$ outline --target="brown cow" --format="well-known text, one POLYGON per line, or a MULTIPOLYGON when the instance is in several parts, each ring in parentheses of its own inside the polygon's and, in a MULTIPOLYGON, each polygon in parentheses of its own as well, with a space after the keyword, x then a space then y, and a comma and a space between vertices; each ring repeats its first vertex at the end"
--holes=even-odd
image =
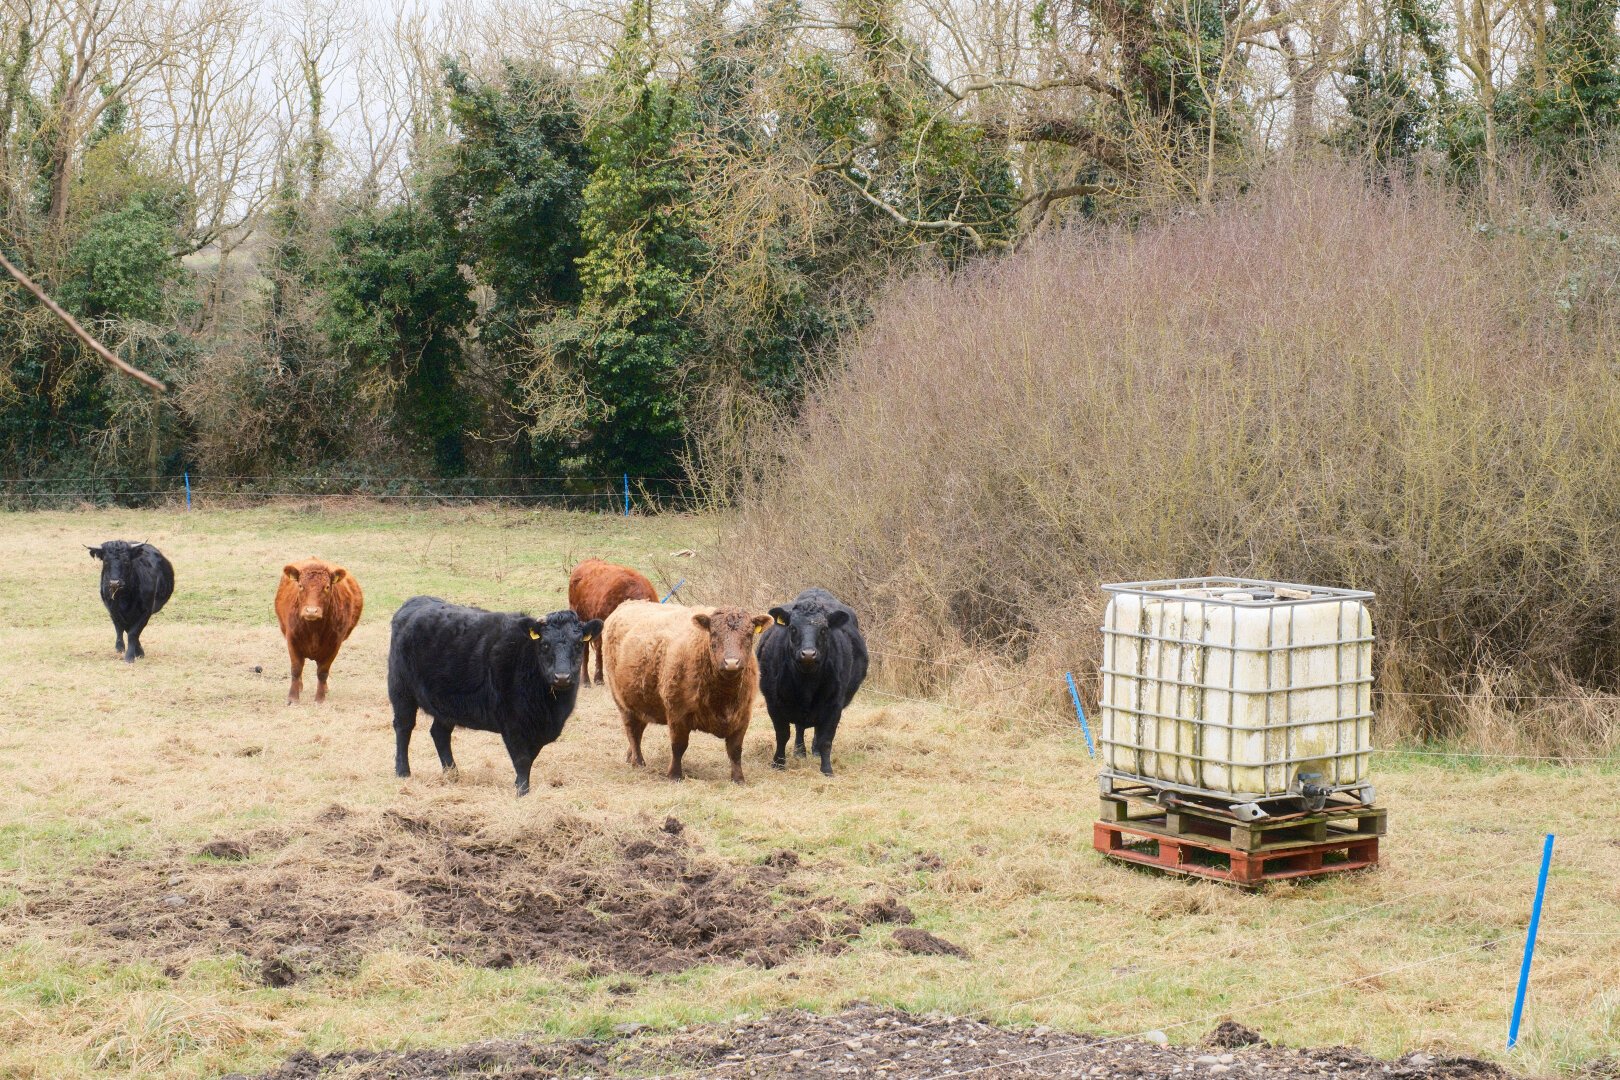
MULTIPOLYGON (((568 604, 583 623, 595 619, 605 620, 626 600, 658 601, 658 595, 650 580, 632 568, 593 558, 580 563, 569 576, 568 604)), ((597 683, 603 682, 603 639, 598 635, 588 645, 581 667, 581 685, 590 686, 589 667, 591 654, 594 650, 597 683)))
POLYGON ((302 686, 302 673, 306 659, 316 661, 318 682, 316 703, 325 701, 329 671, 342 645, 359 621, 363 606, 363 594, 357 580, 344 569, 317 559, 310 559, 301 563, 285 565, 275 600, 275 611, 285 638, 291 662, 291 680, 288 695, 288 705, 299 702, 302 686))
POLYGON ((692 731, 703 731, 725 740, 733 782, 742 783, 741 752, 760 676, 753 648, 755 638, 772 620, 769 615, 754 615, 741 608, 670 607, 644 601, 629 601, 620 606, 603 626, 609 687, 620 710, 629 744, 626 761, 633 766, 644 766, 640 740, 647 724, 668 724, 672 751, 669 778, 683 780, 682 759, 692 731))

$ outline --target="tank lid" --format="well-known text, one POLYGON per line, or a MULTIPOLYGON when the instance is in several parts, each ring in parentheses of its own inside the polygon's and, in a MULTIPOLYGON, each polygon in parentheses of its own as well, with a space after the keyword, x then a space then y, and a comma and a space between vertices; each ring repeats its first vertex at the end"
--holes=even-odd
POLYGON ((1161 600, 1186 600, 1247 606, 1265 606, 1283 604, 1308 604, 1351 600, 1370 601, 1375 597, 1372 592, 1239 577, 1203 577, 1102 584, 1103 591, 1118 595, 1135 595, 1161 600))

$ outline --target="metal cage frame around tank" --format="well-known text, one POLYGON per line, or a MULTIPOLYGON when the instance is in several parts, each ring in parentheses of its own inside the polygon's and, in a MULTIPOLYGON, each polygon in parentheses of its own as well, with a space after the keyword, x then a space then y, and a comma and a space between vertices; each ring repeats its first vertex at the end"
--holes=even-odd
MULTIPOLYGON (((1238 645, 1238 619, 1231 619, 1231 638, 1227 643, 1167 637, 1163 632, 1167 609, 1161 609, 1158 635, 1104 625, 1101 673, 1100 787, 1106 795, 1124 786, 1145 786, 1160 792, 1174 792, 1228 802, 1241 817, 1263 817, 1268 813, 1267 804, 1300 799, 1299 790, 1239 791, 1230 786, 1237 766, 1258 767, 1265 779, 1277 768, 1286 776, 1297 765, 1330 759, 1339 775, 1342 761, 1370 755, 1370 746, 1359 747, 1358 726, 1372 721, 1371 633, 1354 635, 1329 642, 1294 643, 1294 618, 1287 619, 1287 641, 1275 643, 1276 610, 1332 603, 1340 606, 1336 626, 1344 626, 1344 604, 1354 602, 1363 606, 1375 598, 1372 592, 1230 576, 1211 576, 1103 584, 1102 589, 1111 596, 1132 595, 1150 599, 1269 610, 1267 646, 1238 645), (1231 655, 1227 687, 1163 677, 1165 649, 1159 649, 1160 671, 1152 676, 1115 668, 1118 638, 1131 638, 1163 645, 1220 649, 1231 655), (1228 693, 1228 720, 1237 719, 1237 696, 1264 696, 1269 719, 1271 697, 1282 695, 1283 717, 1281 723, 1212 725, 1195 718, 1146 708, 1141 689, 1148 683, 1175 687, 1178 695, 1186 691, 1228 693), (1272 655, 1322 647, 1334 648, 1336 677, 1332 682, 1301 686, 1272 686, 1272 655), (1226 758, 1211 756, 1206 752, 1185 753, 1146 744, 1144 723, 1191 723, 1196 728, 1223 727, 1227 737, 1226 758), (1188 785, 1147 775, 1145 754, 1197 763, 1196 774, 1203 780, 1207 763, 1227 767, 1229 782, 1227 789, 1188 785), (1293 696, 1303 691, 1335 689, 1340 706, 1333 720, 1296 720, 1291 716, 1293 696), (1283 732, 1283 755, 1276 759, 1265 753, 1260 761, 1235 762, 1236 739, 1240 734, 1267 733, 1283 732), (1299 755, 1293 745, 1294 728, 1332 723, 1335 746, 1330 754, 1299 755), (1266 654, 1267 685, 1263 689, 1239 690, 1234 681, 1239 653, 1266 654), (1170 590, 1287 590, 1308 594, 1298 598, 1230 600, 1219 597, 1182 597, 1166 595, 1170 590), (1134 680, 1139 691, 1136 709, 1112 703, 1110 680, 1120 678, 1134 680), (1134 773, 1113 768, 1114 749, 1132 753, 1137 767, 1134 773), (1134 741, 1123 741, 1115 734, 1119 724, 1110 713, 1128 716, 1134 741), (1347 648, 1354 659, 1353 671, 1343 671, 1347 648), (1345 692, 1354 693, 1352 709, 1344 710, 1345 692), (1346 726, 1351 732, 1352 747, 1343 746, 1346 726), (1366 687, 1366 708, 1361 708, 1361 687, 1366 687)), ((1361 802, 1373 803, 1376 789, 1365 778, 1353 782, 1322 785, 1330 793, 1350 792, 1361 802)))

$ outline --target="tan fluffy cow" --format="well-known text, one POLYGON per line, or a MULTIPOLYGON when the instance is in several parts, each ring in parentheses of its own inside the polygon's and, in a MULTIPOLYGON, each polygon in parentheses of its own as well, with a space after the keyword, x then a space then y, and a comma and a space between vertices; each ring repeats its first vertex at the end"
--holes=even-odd
POLYGON ((641 737, 648 724, 666 724, 670 730, 672 756, 669 778, 683 780, 682 761, 692 731, 702 731, 725 740, 733 782, 742 783, 741 752, 760 675, 753 648, 756 635, 772 622, 771 617, 737 608, 673 607, 645 601, 628 601, 620 605, 604 624, 603 639, 609 688, 620 711, 629 744, 626 762, 643 767, 641 737))

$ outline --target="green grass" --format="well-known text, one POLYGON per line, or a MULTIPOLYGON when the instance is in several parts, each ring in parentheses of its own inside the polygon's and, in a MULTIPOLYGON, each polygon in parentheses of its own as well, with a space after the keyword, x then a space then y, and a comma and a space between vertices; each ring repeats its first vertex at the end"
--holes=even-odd
POLYGON ((695 736, 683 786, 662 780, 668 744, 652 731, 647 772, 623 765, 623 737, 605 691, 588 691, 562 739, 540 755, 534 795, 516 801, 500 741, 476 732, 457 736, 462 783, 440 779, 423 724, 412 750, 418 776, 397 781, 383 680, 388 616, 405 597, 424 592, 494 608, 545 611, 562 607, 568 566, 589 554, 637 564, 665 586, 686 573, 673 551, 711 544, 710 521, 487 509, 415 510, 356 505, 342 509, 8 514, 0 644, 8 664, 0 708, 0 1076, 87 1077, 108 1070, 191 1077, 268 1067, 293 1051, 440 1045, 521 1032, 599 1036, 628 1021, 663 1028, 785 1007, 831 1009, 855 999, 1117 1034, 1157 1028, 1190 1042, 1228 1015, 1288 1044, 1355 1044, 1386 1055, 1419 1048, 1497 1057, 1530 1074, 1574 1069, 1612 1049, 1620 1021, 1620 849, 1613 772, 1382 759, 1377 779, 1392 822, 1379 871, 1252 895, 1111 866, 1089 849, 1097 783, 1082 740, 1056 716, 1009 724, 928 705, 858 700, 840 731, 832 780, 799 761, 784 774, 768 770, 769 725, 758 712, 745 751, 746 786, 729 785, 719 741, 695 736), (969 949, 970 961, 900 953, 879 926, 839 955, 805 954, 774 970, 716 964, 658 977, 593 975, 574 962, 490 970, 437 958, 410 933, 363 956, 355 968, 270 990, 230 951, 207 947, 167 967, 62 912, 33 911, 32 896, 74 896, 86 871, 193 853, 201 842, 269 827, 298 831, 333 802, 360 813, 454 814, 518 833, 571 814, 606 829, 648 827, 674 814, 707 852, 749 863, 785 847, 798 853, 818 891, 855 901, 896 891, 925 928, 969 949), (314 554, 345 564, 366 589, 366 615, 335 665, 328 705, 285 707, 285 657, 270 605, 281 565, 314 554), (113 659, 111 629, 96 597, 97 565, 76 545, 117 537, 152 540, 176 562, 177 595, 146 633, 147 659, 128 667, 113 659), (1522 1050, 1507 1058, 1501 1047, 1543 832, 1560 835, 1522 1050), (1461 949, 1454 960, 1379 973, 1461 949))

